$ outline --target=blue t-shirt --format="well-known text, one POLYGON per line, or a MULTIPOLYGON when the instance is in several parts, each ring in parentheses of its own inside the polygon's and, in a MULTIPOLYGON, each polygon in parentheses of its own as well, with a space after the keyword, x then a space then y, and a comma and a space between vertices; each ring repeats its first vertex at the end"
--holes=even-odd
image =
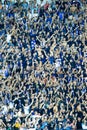
POLYGON ((41 58, 41 61, 43 65, 46 61, 46 58, 44 57, 45 58, 41 58))
POLYGON ((52 56, 50 57, 49 58, 50 64, 53 64, 54 62, 54 57, 52 56))
POLYGON ((32 50, 35 49, 36 42, 37 41, 33 40, 31 42, 31 48, 32 50))
POLYGON ((59 19, 62 20, 64 19, 64 12, 59 12, 58 15, 59 15, 59 19))
POLYGON ((4 73, 5 77, 8 77, 9 75, 8 69, 6 69, 4 73))
POLYGON ((50 17, 48 17, 46 21, 47 24, 49 21, 50 25, 52 22, 52 18, 50 17))

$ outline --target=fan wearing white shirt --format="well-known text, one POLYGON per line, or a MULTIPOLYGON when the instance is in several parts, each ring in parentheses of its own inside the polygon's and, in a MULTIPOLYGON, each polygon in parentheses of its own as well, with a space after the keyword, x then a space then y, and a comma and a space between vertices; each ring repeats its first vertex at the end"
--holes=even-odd
POLYGON ((87 130, 87 121, 84 120, 82 124, 82 126, 83 130, 87 130))
POLYGON ((32 106, 33 102, 33 100, 29 106, 28 103, 25 103, 25 107, 23 104, 24 110, 24 114, 27 115, 29 114, 30 107, 32 106))
POLYGON ((8 33, 7 36, 7 40, 6 38, 7 43, 9 43, 11 39, 11 34, 8 33))
POLYGON ((9 105, 9 109, 13 109, 14 105, 13 102, 10 101, 9 105))
POLYGON ((58 69, 59 69, 59 68, 61 65, 61 59, 56 59, 55 68, 58 69))
POLYGON ((2 108, 3 109, 2 112, 4 115, 7 114, 8 110, 8 107, 5 105, 3 105, 2 108))

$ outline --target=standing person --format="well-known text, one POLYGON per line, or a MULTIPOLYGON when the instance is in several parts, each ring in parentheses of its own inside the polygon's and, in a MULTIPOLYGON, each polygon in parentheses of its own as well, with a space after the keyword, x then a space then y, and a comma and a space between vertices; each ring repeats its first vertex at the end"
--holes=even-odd
POLYGON ((27 115, 30 113, 30 107, 31 107, 33 103, 33 99, 30 105, 27 104, 29 103, 25 103, 25 107, 23 104, 24 111, 24 114, 27 115))
POLYGON ((77 122, 76 126, 77 130, 82 130, 82 120, 79 116, 77 119, 77 122))

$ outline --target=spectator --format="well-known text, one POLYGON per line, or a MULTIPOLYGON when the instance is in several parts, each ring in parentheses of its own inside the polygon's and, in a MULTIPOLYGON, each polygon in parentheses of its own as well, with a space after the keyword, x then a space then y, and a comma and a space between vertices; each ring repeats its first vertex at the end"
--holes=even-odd
POLYGON ((75 1, 70 0, 56 1, 56 0, 51 3, 47 1, 41 1, 40 5, 35 1, 31 2, 23 1, 24 2, 16 1, 5 1, 0 3, 0 129, 10 129, 14 130, 16 129, 25 130, 29 129, 42 130, 60 130, 67 129, 65 130, 78 129, 82 129, 86 128, 87 116, 86 118, 87 108, 87 79, 87 63, 86 65, 87 57, 87 46, 86 23, 86 1, 81 0, 75 1))

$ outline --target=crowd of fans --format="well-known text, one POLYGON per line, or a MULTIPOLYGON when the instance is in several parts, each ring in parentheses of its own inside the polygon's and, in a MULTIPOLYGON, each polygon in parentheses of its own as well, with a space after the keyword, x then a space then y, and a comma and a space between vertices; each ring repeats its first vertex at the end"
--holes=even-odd
POLYGON ((0 2, 0 130, 63 130, 76 130, 87 129, 87 23, 87 0, 53 0, 50 4, 47 0, 43 5, 43 1, 39 4, 35 1, 27 2, 24 0, 24 2, 17 1, 13 2, 8 1, 0 2))

